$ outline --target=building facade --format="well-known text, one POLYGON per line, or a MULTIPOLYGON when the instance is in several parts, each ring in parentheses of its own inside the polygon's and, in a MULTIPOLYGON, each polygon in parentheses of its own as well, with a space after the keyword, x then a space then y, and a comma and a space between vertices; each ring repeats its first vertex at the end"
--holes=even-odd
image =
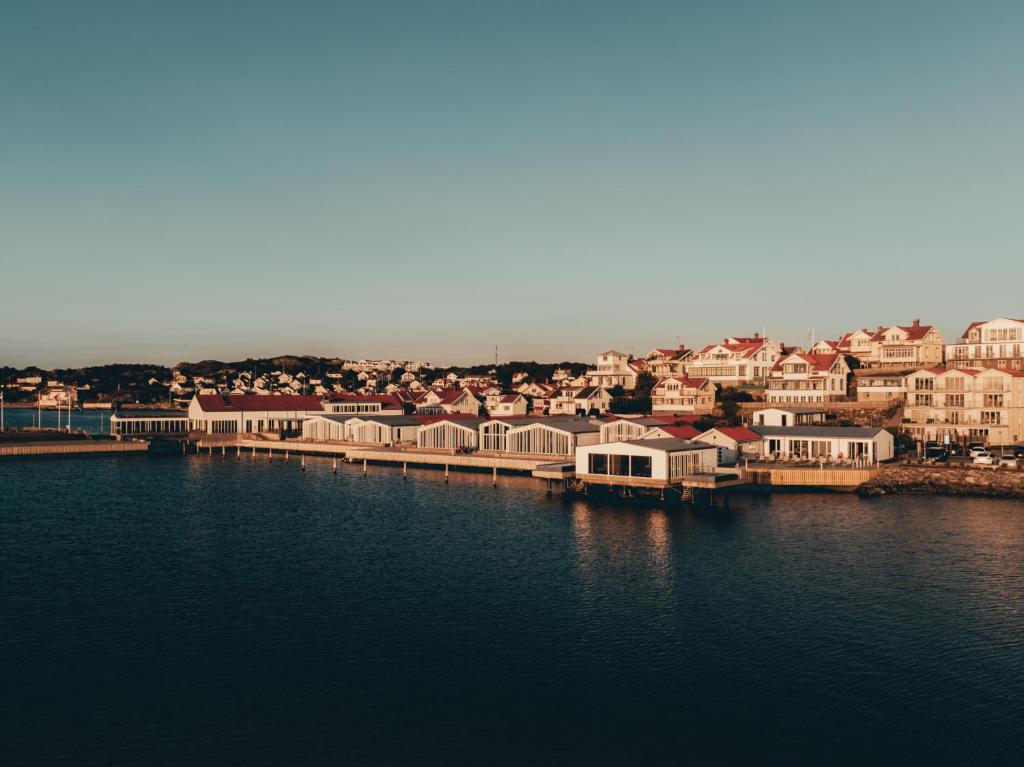
POLYGON ((652 389, 651 398, 652 413, 669 413, 710 414, 715 408, 715 386, 709 379, 674 376, 661 379, 652 389))
POLYGON ((946 349, 946 366, 952 368, 997 368, 1017 370, 1024 370, 1024 319, 999 318, 991 321, 974 322, 969 325, 958 343, 948 345, 946 349))
POLYGON ((843 356, 839 353, 825 354, 798 354, 794 353, 781 356, 770 371, 766 396, 767 402, 775 404, 821 404, 846 396, 848 378, 850 370, 843 356))
POLYGON ((1024 371, 992 368, 961 368, 953 369, 934 368, 920 370, 908 375, 906 380, 907 398, 904 414, 903 426, 913 438, 923 441, 980 442, 989 445, 1010 445, 1024 442, 1024 371))

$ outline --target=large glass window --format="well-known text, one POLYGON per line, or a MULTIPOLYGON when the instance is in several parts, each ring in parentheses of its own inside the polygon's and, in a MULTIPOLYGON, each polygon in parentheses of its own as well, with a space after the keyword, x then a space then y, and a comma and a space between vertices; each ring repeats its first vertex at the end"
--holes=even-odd
POLYGON ((650 456, 634 456, 630 456, 631 462, 631 475, 635 477, 652 477, 652 462, 650 456))
POLYGON ((608 456, 604 454, 591 453, 589 457, 589 473, 594 474, 608 474, 608 456))

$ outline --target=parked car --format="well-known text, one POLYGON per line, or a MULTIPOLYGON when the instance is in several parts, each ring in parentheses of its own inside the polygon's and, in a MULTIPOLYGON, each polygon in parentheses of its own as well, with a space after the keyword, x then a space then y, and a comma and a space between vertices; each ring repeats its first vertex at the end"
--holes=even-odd
POLYGON ((949 458, 949 454, 942 446, 938 445, 926 447, 924 457, 926 461, 939 463, 940 462, 947 462, 949 458))
POLYGON ((1011 449, 1013 453, 1018 460, 1024 460, 1024 446, 1015 446, 1011 449))
POLYGON ((959 456, 964 455, 965 451, 963 446, 960 443, 952 442, 948 446, 948 451, 950 455, 955 456, 959 456))
POLYGON ((983 451, 976 452, 972 451, 972 463, 980 465, 995 465, 997 461, 996 456, 990 452, 982 450, 983 451))
POLYGON ((974 446, 969 446, 969 457, 973 459, 977 456, 983 454, 990 454, 988 450, 982 446, 978 445, 974 446))
POLYGON ((972 442, 967 444, 967 449, 969 454, 976 450, 984 450, 984 443, 972 442))
POLYGON ((1002 454, 998 460, 998 465, 1002 467, 1015 469, 1018 468, 1018 461, 1015 455, 1011 454, 1002 454))

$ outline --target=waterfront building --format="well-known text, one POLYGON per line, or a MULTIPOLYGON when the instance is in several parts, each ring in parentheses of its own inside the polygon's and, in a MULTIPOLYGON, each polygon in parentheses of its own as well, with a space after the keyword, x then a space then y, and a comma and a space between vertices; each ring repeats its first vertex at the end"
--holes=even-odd
POLYGON ((661 379, 653 388, 651 394, 652 413, 710 414, 714 410, 716 388, 708 378, 694 378, 674 375, 661 379))
POLYGON ((1004 317, 988 321, 974 322, 968 326, 958 343, 948 345, 946 349, 946 365, 951 368, 998 368, 1016 370, 1024 369, 1024 319, 1013 319, 1004 317))
POLYGON ((588 419, 545 419, 526 424, 512 426, 506 435, 508 452, 538 455, 571 456, 575 453, 577 447, 598 443, 600 438, 600 427, 588 419))
POLYGON ((696 441, 716 446, 717 465, 735 465, 739 459, 757 460, 761 455, 762 441, 761 435, 742 426, 723 426, 710 429, 696 437, 696 441))
POLYGON ((907 400, 904 412, 903 426, 915 439, 923 441, 980 442, 990 445, 1010 445, 1024 442, 1024 370, 984 368, 929 368, 910 373, 906 379, 907 400))
POLYGON ((788 407, 769 407, 754 412, 749 419, 752 425, 759 426, 790 426, 824 424, 826 416, 826 410, 811 406, 790 406, 788 407))
POLYGON ((686 375, 691 378, 708 378, 714 384, 731 387, 747 385, 764 385, 769 372, 782 352, 782 345, 756 334, 751 337, 731 337, 724 339, 722 343, 708 345, 692 356, 685 366, 686 375))
POLYGON ((886 429, 867 427, 836 427, 808 425, 804 426, 753 426, 750 430, 762 436, 761 454, 774 460, 849 461, 858 464, 870 464, 894 458, 894 438, 886 429))
POLYGON ((445 417, 420 426, 416 436, 416 445, 420 448, 450 450, 469 449, 475 450, 479 447, 480 433, 479 429, 484 420, 477 418, 459 418, 445 417))
POLYGON ((641 368, 638 364, 632 361, 629 355, 615 350, 609 350, 598 355, 596 368, 586 371, 585 376, 591 385, 596 387, 611 388, 620 386, 628 392, 634 388, 641 368))
POLYGON ((714 473, 717 468, 716 450, 713 446, 703 443, 667 438, 610 442, 578 447, 575 452, 576 478, 584 481, 608 483, 610 479, 618 477, 633 485, 663 486, 680 482, 688 475, 714 473))
POLYGON ((803 354, 793 353, 780 356, 770 371, 766 396, 767 402, 775 404, 797 404, 824 403, 847 395, 847 381, 850 370, 843 356, 838 353, 824 354, 803 354))
POLYGON ((208 395, 196 394, 190 402, 188 412, 190 431, 200 431, 213 434, 273 432, 286 434, 301 432, 302 423, 312 415, 323 413, 324 409, 319 397, 307 395, 208 395))
POLYGON ((189 429, 189 421, 188 412, 183 410, 155 410, 149 411, 132 410, 128 411, 117 411, 111 414, 110 421, 110 434, 116 438, 138 436, 185 436, 189 429))
POLYGON ((613 416, 608 420, 600 425, 600 442, 604 443, 634 440, 642 437, 654 428, 665 426, 664 422, 656 418, 624 418, 617 416, 613 416))

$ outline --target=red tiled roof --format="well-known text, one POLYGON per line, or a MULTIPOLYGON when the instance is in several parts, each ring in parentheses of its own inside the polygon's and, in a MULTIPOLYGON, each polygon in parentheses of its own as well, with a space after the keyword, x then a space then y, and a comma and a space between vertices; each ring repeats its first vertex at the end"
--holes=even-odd
POLYGON ((923 339, 934 327, 930 325, 913 325, 911 326, 901 326, 879 327, 871 337, 870 341, 880 341, 883 337, 885 333, 895 327, 907 332, 907 340, 913 341, 923 339))
POLYGON ((809 354, 802 353, 798 354, 790 354, 779 358, 771 369, 771 372, 782 372, 784 363, 794 357, 799 358, 811 366, 812 371, 817 372, 828 372, 836 362, 840 356, 838 353, 828 354, 809 354))
POLYGON ((759 441, 763 438, 761 435, 744 427, 738 426, 733 427, 727 426, 720 426, 708 431, 716 431, 738 442, 759 441))
POLYGON ((305 411, 323 411, 322 402, 320 396, 305 395, 196 395, 196 399, 200 407, 204 412, 305 411))
POLYGON ((683 424, 678 426, 668 425, 658 427, 654 427, 678 439, 691 440, 698 436, 700 432, 692 426, 683 424))

